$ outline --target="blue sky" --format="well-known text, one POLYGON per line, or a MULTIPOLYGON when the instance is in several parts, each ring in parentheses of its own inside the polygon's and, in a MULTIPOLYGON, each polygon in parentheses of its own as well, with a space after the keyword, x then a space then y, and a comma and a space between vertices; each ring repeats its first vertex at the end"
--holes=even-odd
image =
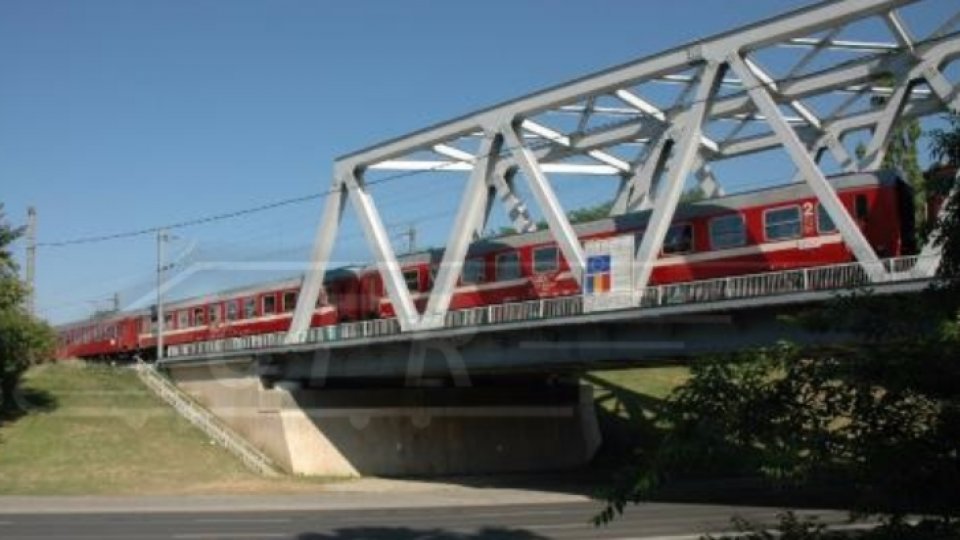
MULTIPOLYGON (((334 157, 403 133, 603 68, 811 3, 804 0, 724 0, 550 2, 537 0, 469 2, 360 2, 212 0, 75 0, 0 0, 0 197, 9 220, 22 223, 28 204, 38 207, 41 242, 138 229, 256 205, 326 189, 334 157)), ((144 236, 120 241, 40 250, 38 261, 38 305, 53 322, 83 316, 117 290, 125 303, 152 279, 155 262, 155 238, 144 236)), ((192 251, 195 260, 272 258, 301 261, 315 231, 320 200, 213 225, 180 230, 170 249, 175 252, 192 251)), ((430 219, 449 216, 456 204, 458 188, 437 188, 426 201, 421 190, 399 189, 384 194, 391 231, 399 232, 412 222, 424 243, 435 243, 445 230, 430 219)), ((348 220, 336 255, 341 261, 363 260, 367 254, 348 220)), ((597 194, 579 189, 583 200, 596 200, 597 194)), ((221 277, 212 276, 202 286, 217 286, 221 277)))

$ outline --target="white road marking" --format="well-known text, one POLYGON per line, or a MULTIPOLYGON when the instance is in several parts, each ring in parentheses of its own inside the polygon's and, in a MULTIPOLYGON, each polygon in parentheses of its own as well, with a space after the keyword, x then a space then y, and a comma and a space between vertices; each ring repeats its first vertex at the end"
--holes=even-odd
POLYGON ((560 529, 571 529, 576 528, 593 527, 588 523, 570 523, 566 524, 543 524, 523 525, 511 526, 520 529, 535 529, 539 530, 560 529))
POLYGON ((229 532, 223 532, 221 533, 190 533, 176 534, 171 537, 175 539, 186 540, 221 539, 254 538, 287 538, 292 535, 288 533, 251 533, 229 532))
POLYGON ((255 518, 238 518, 234 519, 226 518, 211 518, 209 519, 195 519, 194 522, 199 523, 241 523, 245 524, 254 523, 287 523, 292 521, 290 518, 263 518, 259 519, 255 518))

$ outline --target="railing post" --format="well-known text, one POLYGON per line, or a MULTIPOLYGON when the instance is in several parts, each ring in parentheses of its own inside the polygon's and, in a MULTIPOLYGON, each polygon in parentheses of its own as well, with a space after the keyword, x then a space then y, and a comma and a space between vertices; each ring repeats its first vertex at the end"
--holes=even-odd
POLYGON ((809 289, 809 268, 804 268, 802 274, 803 278, 802 282, 804 291, 808 291, 809 289))

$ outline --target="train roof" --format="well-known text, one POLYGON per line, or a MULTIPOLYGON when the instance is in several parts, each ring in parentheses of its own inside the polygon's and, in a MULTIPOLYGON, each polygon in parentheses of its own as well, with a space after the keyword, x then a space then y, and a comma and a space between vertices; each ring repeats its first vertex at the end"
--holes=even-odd
MULTIPOLYGON (((773 205, 812 196, 812 192, 806 183, 800 182, 763 188, 679 205, 673 220, 679 221, 740 210, 749 207, 773 205)), ((526 245, 551 243, 555 240, 549 229, 483 239, 471 244, 467 256, 476 256, 506 248, 518 248, 526 245)), ((652 211, 647 210, 572 225, 578 236, 596 234, 615 229, 635 229, 645 227, 652 211)), ((838 191, 866 186, 893 185, 902 181, 895 172, 884 170, 872 172, 843 174, 827 178, 838 191)), ((400 264, 438 263, 442 257, 443 249, 432 249, 398 257, 400 264)), ((364 273, 375 269, 374 264, 364 268, 364 273)))

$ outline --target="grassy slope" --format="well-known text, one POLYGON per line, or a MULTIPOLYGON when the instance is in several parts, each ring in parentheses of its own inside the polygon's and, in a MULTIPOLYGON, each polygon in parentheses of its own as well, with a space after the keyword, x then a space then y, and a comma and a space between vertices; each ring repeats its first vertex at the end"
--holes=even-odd
POLYGON ((40 366, 28 373, 23 400, 36 406, 25 416, 0 425, 0 494, 137 494, 270 492, 315 489, 318 484, 291 478, 267 480, 247 471, 235 458, 210 442, 142 386, 133 371, 103 367, 83 367, 77 363, 40 366))

